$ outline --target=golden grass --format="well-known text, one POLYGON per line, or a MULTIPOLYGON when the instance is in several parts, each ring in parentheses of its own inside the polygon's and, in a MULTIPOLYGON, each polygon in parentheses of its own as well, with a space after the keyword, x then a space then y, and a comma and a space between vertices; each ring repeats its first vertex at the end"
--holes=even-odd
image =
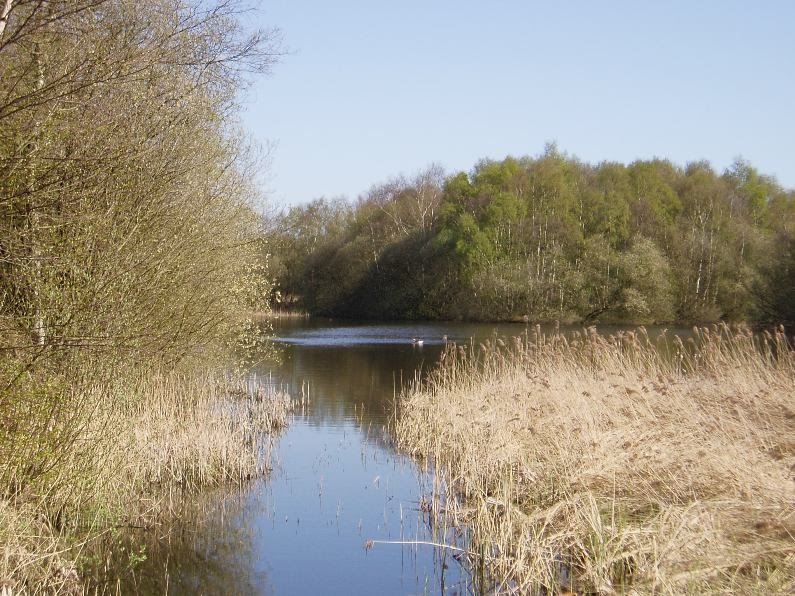
POLYGON ((179 524, 186 498, 210 487, 239 484, 268 471, 271 436, 285 425, 290 407, 289 397, 211 375, 168 375, 153 375, 126 385, 121 393, 102 388, 91 389, 105 395, 85 396, 90 403, 103 401, 92 420, 79 430, 81 435, 55 470, 24 492, 0 498, 0 590, 5 584, 16 594, 56 593, 79 594, 86 588, 80 571, 85 553, 92 551, 91 544, 99 540, 106 548, 109 535, 129 526, 142 531, 152 527, 167 535, 169 524, 179 524))
POLYGON ((403 396, 395 434, 402 448, 436 463, 448 487, 444 505, 448 523, 467 524, 472 532, 473 565, 482 565, 503 591, 521 593, 573 591, 577 593, 794 593, 795 585, 795 353, 782 331, 755 337, 749 330, 719 326, 695 330, 693 338, 651 341, 644 330, 605 338, 590 328, 573 338, 536 332, 507 346, 498 341, 473 350, 449 349, 431 382, 403 396))
POLYGON ((250 392, 243 383, 230 384, 209 376, 203 378, 185 377, 178 379, 159 376, 144 383, 142 399, 136 401, 130 413, 131 423, 127 428, 128 437, 122 442, 133 446, 135 454, 126 461, 118 462, 133 485, 178 484, 190 490, 220 483, 244 481, 266 471, 268 463, 267 443, 261 441, 265 433, 278 430, 285 425, 291 402, 286 395, 269 393, 261 387, 250 392), (134 464, 143 461, 149 462, 142 468, 134 464))
MULTIPOLYGON (((6 501, 0 500, 0 594, 36 594, 40 593, 63 594, 80 593, 81 587, 79 579, 69 552, 73 547, 65 547, 47 524, 42 521, 35 507, 29 506, 13 506, 6 501)), ((74 545, 76 551, 81 545, 74 545)))

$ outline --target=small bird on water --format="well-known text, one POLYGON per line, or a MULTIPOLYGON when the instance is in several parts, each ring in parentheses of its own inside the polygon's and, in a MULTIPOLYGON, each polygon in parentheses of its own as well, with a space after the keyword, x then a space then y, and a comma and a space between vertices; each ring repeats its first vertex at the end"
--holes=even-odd
POLYGON ((412 339, 412 343, 413 345, 422 346, 424 342, 424 340, 420 338, 415 337, 412 339))

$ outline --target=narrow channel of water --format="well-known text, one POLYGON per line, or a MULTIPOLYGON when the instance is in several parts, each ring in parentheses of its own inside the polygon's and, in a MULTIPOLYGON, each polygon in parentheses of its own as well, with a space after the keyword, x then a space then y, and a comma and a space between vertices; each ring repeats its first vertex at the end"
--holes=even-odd
MULTIPOLYGON (((166 549, 169 593, 212 594, 225 584, 234 594, 470 594, 478 592, 468 571, 456 561, 451 550, 437 548, 426 543, 460 544, 466 537, 437 529, 422 506, 434 489, 434 478, 414 461, 394 450, 387 428, 395 414, 394 399, 403 387, 434 369, 446 339, 460 344, 523 334, 529 329, 523 324, 467 324, 439 323, 374 325, 298 319, 275 324, 278 360, 252 371, 257 380, 287 391, 296 402, 309 401, 292 415, 289 427, 276 441, 273 458, 274 471, 266 478, 254 482, 240 494, 230 496, 192 540, 190 548, 166 549), (178 555, 184 549, 190 556, 178 555)), ((599 327, 604 333, 620 329, 599 327)))
MULTIPOLYGON (((405 385, 434 368, 444 344, 443 338, 462 341, 493 334, 495 326, 405 325, 328 325, 313 321, 298 321, 276 327, 280 363, 258 370, 258 376, 288 390, 295 399, 309 398, 309 405, 295 414, 287 431, 281 438, 274 455, 274 473, 251 488, 247 496, 252 509, 257 509, 251 544, 258 593, 268 594, 466 594, 475 592, 471 578, 452 556, 454 552, 423 543, 456 541, 452 531, 441 536, 420 504, 433 492, 433 478, 412 460, 394 451, 386 428, 394 414, 394 398, 405 385), (414 337, 423 339, 422 346, 413 343, 414 337)), ((501 332, 522 333, 524 326, 510 326, 501 332)))

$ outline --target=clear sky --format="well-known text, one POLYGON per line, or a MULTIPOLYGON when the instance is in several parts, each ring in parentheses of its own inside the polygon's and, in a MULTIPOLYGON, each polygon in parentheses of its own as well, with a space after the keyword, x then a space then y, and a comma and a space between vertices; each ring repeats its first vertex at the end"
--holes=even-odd
POLYGON ((665 157, 679 164, 707 158, 720 172, 740 155, 790 189, 795 187, 795 0, 568 1, 470 0, 263 0, 255 21, 280 28, 290 53, 276 66, 272 76, 255 82, 247 99, 244 124, 256 141, 276 143, 267 182, 271 205, 298 204, 321 196, 356 195, 398 173, 411 174, 433 161, 450 171, 469 170, 479 159, 540 154, 546 141, 556 141, 560 149, 589 162, 665 157))

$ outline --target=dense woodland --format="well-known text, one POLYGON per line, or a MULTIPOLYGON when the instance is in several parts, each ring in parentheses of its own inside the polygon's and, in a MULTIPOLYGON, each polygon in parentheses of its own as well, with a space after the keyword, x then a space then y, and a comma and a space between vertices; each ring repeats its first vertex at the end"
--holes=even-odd
POLYGON ((268 231, 273 268, 284 303, 315 314, 372 319, 441 319, 653 322, 730 320, 795 321, 795 195, 742 159, 720 174, 704 161, 681 167, 663 159, 591 165, 560 152, 555 145, 548 145, 541 156, 480 161, 471 172, 447 175, 434 165, 411 178, 400 177, 374 187, 356 202, 320 199, 270 218, 268 231))

